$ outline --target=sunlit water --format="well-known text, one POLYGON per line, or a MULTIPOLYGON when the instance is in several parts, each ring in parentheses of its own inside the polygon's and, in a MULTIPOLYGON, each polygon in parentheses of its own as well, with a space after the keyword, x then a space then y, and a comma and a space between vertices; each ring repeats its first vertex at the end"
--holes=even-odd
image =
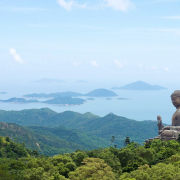
MULTIPOLYGON (((90 112, 96 115, 103 116, 107 115, 109 113, 113 113, 117 115, 125 117, 136 120, 156 120, 157 115, 161 115, 164 123, 170 124, 172 115, 176 111, 172 104, 170 98, 171 93, 176 89, 172 88, 167 90, 155 91, 136 91, 116 90, 112 90, 119 95, 118 97, 113 97, 112 100, 106 100, 106 98, 95 98, 95 100, 88 100, 85 104, 78 106, 63 106, 53 105, 41 103, 17 104, 9 103, 0 103, 0 109, 5 110, 19 110, 37 108, 37 109, 47 107, 57 112, 61 112, 70 110, 81 113, 90 112), (117 100, 117 98, 129 98, 129 100, 117 100)), ((108 85, 96 84, 66 84, 68 83, 60 84, 39 84, 30 82, 25 84, 21 84, 1 85, 1 89, 0 92, 5 91, 8 93, 6 94, 0 94, 0 99, 8 99, 12 97, 20 97, 26 94, 31 93, 48 93, 59 92, 72 91, 82 93, 87 93, 94 89, 101 88, 105 88, 111 90, 112 86, 108 85)), ((85 99, 88 97, 82 97, 85 99)))

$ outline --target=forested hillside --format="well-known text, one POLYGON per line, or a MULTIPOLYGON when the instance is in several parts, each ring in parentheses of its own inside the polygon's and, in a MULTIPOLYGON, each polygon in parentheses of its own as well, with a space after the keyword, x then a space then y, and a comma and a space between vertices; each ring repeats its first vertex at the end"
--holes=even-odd
POLYGON ((154 179, 161 180, 178 180, 180 176, 180 143, 173 140, 169 141, 154 140, 149 143, 142 146, 137 143, 132 142, 128 142, 125 147, 120 149, 112 147, 108 148, 95 149, 90 151, 81 151, 79 150, 73 153, 59 154, 52 157, 39 156, 36 150, 32 151, 24 148, 23 145, 10 141, 8 137, 0 137, 0 178, 3 180, 51 180, 82 180, 86 179, 103 180, 150 180, 154 179))
MULTIPOLYGON (((109 143, 112 136, 116 138, 115 142, 118 148, 123 147, 123 142, 127 135, 131 136, 131 140, 142 144, 145 140, 157 136, 157 126, 156 121, 148 120, 150 121, 137 121, 133 120, 123 117, 115 115, 111 113, 103 117, 100 117, 89 112, 84 114, 76 113, 78 112, 67 111, 60 113, 55 112, 47 108, 40 109, 34 109, 18 111, 6 111, 0 110, 0 122, 15 123, 22 126, 34 126, 33 128, 31 127, 31 131, 38 135, 34 136, 42 139, 41 145, 43 141, 46 144, 54 144, 52 143, 47 143, 55 138, 58 142, 57 138, 60 138, 70 143, 74 143, 80 145, 73 148, 66 146, 66 149, 72 149, 70 150, 80 149, 84 149, 88 147, 87 151, 88 150, 95 148, 105 147, 109 143), (63 127, 67 128, 66 132, 65 134, 69 136, 65 136, 61 133, 57 136, 57 132, 63 132, 62 126, 63 127), (74 133, 80 137, 78 141, 76 141, 76 136, 73 134, 74 133), (41 126, 45 128, 36 128, 35 126, 41 126), (86 137, 90 137, 91 134, 92 141, 86 137), (87 142, 91 142, 92 144, 89 143, 89 146, 87 142), (59 125, 62 127, 58 129, 59 125), (73 130, 73 133, 70 133, 73 130)), ((53 147, 55 145, 49 145, 53 147)))
POLYGON ((83 132, 76 130, 72 130, 61 127, 52 128, 36 126, 23 127, 19 125, 12 123, 0 123, 0 136, 9 136, 10 139, 16 142, 23 143, 25 143, 26 147, 32 150, 36 149, 42 154, 50 156, 61 153, 68 153, 73 152, 78 149, 83 150, 89 150, 99 148, 109 147, 110 143, 110 142, 96 136, 83 132))

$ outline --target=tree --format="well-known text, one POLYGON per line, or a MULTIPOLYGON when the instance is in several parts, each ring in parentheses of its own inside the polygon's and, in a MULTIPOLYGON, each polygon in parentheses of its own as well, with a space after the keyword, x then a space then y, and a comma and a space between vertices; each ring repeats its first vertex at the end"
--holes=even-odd
POLYGON ((127 134, 126 140, 125 138, 124 145, 126 146, 131 143, 130 140, 129 136, 127 134))
POLYGON ((104 164, 104 160, 97 158, 85 158, 82 163, 85 165, 79 167, 74 171, 69 173, 69 176, 70 180, 85 180, 83 179, 94 180, 100 179, 107 180, 114 180, 116 179, 114 173, 112 172, 112 168, 110 167, 105 163, 104 164))

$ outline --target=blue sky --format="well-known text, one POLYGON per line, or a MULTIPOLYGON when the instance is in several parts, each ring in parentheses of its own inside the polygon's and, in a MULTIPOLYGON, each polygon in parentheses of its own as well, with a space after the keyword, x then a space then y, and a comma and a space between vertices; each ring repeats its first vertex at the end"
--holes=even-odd
POLYGON ((0 59, 1 67, 0 76, 6 79, 21 79, 34 80, 42 78, 71 79, 81 79, 86 80, 93 79, 97 81, 105 80, 110 81, 114 80, 118 82, 131 82, 141 80, 154 84, 172 84, 178 82, 180 62, 180 0, 93 0, 89 1, 81 0, 30 0, 0 0, 0 59))

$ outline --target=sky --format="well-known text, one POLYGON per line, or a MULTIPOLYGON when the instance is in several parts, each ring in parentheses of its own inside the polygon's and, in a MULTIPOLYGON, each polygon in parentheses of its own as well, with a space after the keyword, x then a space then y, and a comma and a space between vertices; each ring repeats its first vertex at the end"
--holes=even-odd
POLYGON ((179 82, 180 52, 180 0, 80 0, 0 0, 0 75, 1 79, 14 81, 19 79, 36 80, 43 78, 60 79, 64 80, 68 79, 100 81, 114 81, 128 83, 141 80, 151 84, 157 84, 161 85, 166 84, 172 85, 179 82))

